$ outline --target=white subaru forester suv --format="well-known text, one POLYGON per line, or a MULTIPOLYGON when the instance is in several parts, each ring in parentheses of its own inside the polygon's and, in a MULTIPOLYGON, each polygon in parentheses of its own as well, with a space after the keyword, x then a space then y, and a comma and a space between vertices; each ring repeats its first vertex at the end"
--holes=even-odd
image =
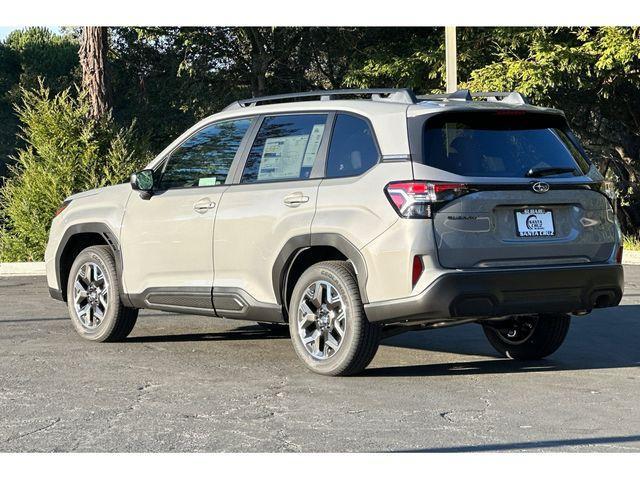
POLYGON ((269 326, 288 325, 295 351, 308 368, 321 374, 342 375, 358 373, 370 363, 383 337, 407 331, 478 322, 497 351, 516 359, 537 359, 553 353, 565 339, 572 314, 585 314, 596 308, 618 305, 623 289, 620 234, 611 202, 604 192, 602 178, 573 135, 561 111, 531 106, 517 93, 472 94, 467 91, 417 98, 409 89, 331 90, 239 100, 183 133, 127 184, 78 193, 65 200, 52 224, 46 255, 47 277, 52 297, 67 302, 73 325, 84 339, 117 342, 132 332, 140 308, 256 321, 269 326))

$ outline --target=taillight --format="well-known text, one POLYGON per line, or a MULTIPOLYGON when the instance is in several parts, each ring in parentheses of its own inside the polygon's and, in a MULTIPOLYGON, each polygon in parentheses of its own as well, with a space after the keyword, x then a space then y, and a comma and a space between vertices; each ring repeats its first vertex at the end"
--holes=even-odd
POLYGON ((618 248, 616 254, 616 263, 621 264, 623 259, 623 245, 621 244, 618 248))
POLYGON ((610 181, 602 181, 600 185, 596 186, 596 190, 597 189, 608 198, 610 204, 615 214, 616 213, 617 207, 617 194, 614 182, 610 181))
POLYGON ((385 191, 390 201, 400 216, 407 218, 432 218, 433 213, 443 204, 469 192, 469 188, 466 184, 456 183, 441 183, 418 181, 409 181, 407 182, 394 182, 390 183, 385 187, 385 191))
POLYGON ((55 213, 54 217, 56 217, 64 211, 71 202, 70 200, 65 200, 58 208, 55 213))

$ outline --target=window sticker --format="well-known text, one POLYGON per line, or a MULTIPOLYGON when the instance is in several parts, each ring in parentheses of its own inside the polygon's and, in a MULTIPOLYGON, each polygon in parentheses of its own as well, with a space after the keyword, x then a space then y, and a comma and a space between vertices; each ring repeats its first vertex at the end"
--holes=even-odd
POLYGON ((305 167, 312 167, 316 158, 319 149, 323 134, 325 126, 324 122, 323 124, 315 124, 313 127, 309 137, 303 161, 302 166, 305 167))
POLYGON ((200 178, 198 182, 198 186, 200 187, 205 186, 214 186, 218 184, 218 181, 216 177, 209 177, 205 178, 200 178))
POLYGON ((300 172, 302 163, 309 137, 309 135, 296 135, 286 137, 268 138, 265 143, 258 174, 258 181, 267 180, 275 178, 285 178, 298 177, 300 172))

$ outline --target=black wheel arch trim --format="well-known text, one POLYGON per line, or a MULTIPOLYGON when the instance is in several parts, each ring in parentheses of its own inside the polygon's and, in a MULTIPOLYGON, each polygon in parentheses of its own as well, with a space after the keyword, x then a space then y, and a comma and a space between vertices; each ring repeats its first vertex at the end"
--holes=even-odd
POLYGON ((291 267, 298 255, 308 248, 324 246, 336 248, 352 263, 356 271, 356 276, 363 303, 368 303, 366 292, 367 270, 365 259, 360 251, 346 238, 342 235, 337 233, 313 233, 308 235, 302 235, 290 238, 283 246, 274 263, 272 270, 272 282, 276 300, 286 308, 284 295, 287 287, 287 280, 291 267))
POLYGON ((92 233, 102 236, 106 243, 112 250, 114 257, 117 271, 120 297, 123 304, 128 307, 132 307, 130 300, 124 290, 122 280, 123 263, 120 246, 117 236, 113 232, 107 224, 100 222, 86 222, 72 225, 66 229, 56 251, 55 258, 55 273, 58 286, 60 290, 59 295, 50 295, 54 298, 66 301, 66 297, 65 293, 66 285, 62 285, 61 260, 71 238, 78 234, 92 233))

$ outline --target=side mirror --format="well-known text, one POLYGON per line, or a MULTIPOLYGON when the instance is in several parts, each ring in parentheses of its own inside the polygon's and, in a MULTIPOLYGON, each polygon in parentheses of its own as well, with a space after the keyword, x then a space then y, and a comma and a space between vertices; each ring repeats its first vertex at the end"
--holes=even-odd
POLYGON ((153 193, 154 181, 153 170, 149 169, 146 169, 131 175, 130 183, 133 190, 139 191, 142 198, 147 199, 151 197, 153 193))

